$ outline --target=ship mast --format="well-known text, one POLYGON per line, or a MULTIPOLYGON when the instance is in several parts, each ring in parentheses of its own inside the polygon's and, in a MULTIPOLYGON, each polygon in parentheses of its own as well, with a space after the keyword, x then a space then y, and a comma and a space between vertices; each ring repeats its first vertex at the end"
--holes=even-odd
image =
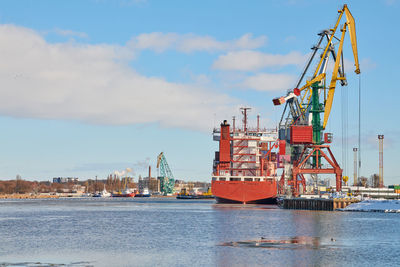
POLYGON ((240 108, 240 109, 243 115, 243 128, 244 132, 247 132, 247 111, 252 109, 248 107, 244 107, 240 108))

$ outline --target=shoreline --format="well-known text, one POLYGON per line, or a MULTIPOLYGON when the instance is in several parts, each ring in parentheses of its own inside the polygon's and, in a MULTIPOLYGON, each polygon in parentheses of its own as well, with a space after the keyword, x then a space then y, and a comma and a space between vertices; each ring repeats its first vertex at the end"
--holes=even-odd
POLYGON ((37 199, 54 198, 59 198, 59 196, 57 195, 51 195, 37 194, 39 195, 33 194, 2 194, 1 196, 0 194, 0 199, 37 199))
MULTIPOLYGON (((54 195, 46 194, 35 194, 31 193, 23 194, 19 194, 13 193, 15 194, 0 194, 0 199, 43 199, 66 198, 64 197, 71 198, 78 198, 82 197, 82 196, 67 194, 62 194, 64 193, 54 195)), ((151 196, 151 198, 157 197, 158 198, 173 198, 177 197, 175 195, 171 196, 164 196, 159 195, 155 196, 151 196)))

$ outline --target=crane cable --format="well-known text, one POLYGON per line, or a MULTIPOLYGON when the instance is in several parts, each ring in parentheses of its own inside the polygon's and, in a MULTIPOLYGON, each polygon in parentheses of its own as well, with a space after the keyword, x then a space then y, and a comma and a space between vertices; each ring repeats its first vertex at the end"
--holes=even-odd
POLYGON ((358 75, 359 79, 359 89, 358 95, 359 97, 358 102, 359 102, 358 109, 359 107, 358 114, 358 170, 357 172, 358 176, 357 178, 361 177, 361 138, 361 73, 358 75))
POLYGON ((342 156, 343 172, 343 176, 347 176, 348 172, 347 166, 348 158, 348 90, 346 87, 342 87, 341 94, 342 101, 341 102, 341 108, 342 136, 342 156))

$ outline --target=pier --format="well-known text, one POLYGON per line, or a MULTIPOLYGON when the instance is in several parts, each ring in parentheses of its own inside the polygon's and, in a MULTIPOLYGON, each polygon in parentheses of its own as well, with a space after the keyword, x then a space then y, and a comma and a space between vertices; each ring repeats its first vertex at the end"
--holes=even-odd
POLYGON ((282 207, 285 209, 309 210, 316 210, 333 211, 337 209, 342 209, 353 203, 359 202, 359 199, 349 198, 336 198, 332 199, 318 198, 285 198, 282 202, 282 207))

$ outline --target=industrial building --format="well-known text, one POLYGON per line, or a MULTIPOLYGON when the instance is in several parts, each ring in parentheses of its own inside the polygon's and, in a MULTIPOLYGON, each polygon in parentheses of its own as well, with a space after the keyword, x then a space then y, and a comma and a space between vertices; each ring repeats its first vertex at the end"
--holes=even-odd
POLYGON ((144 192, 142 191, 146 188, 148 189, 150 194, 152 194, 160 192, 160 180, 154 177, 151 177, 151 166, 149 166, 149 170, 148 177, 145 177, 143 178, 139 176, 138 183, 138 188, 139 192, 144 192))

